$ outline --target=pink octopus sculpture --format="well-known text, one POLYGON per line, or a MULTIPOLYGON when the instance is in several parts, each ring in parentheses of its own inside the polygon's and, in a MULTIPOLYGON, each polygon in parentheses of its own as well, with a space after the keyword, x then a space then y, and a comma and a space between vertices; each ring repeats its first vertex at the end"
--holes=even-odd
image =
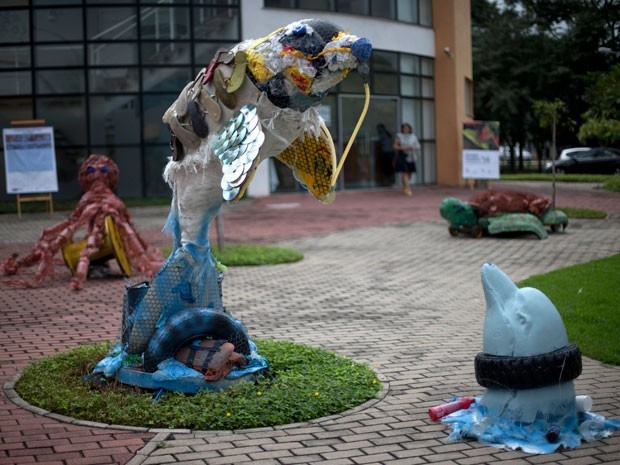
POLYGON ((86 243, 80 252, 71 282, 72 289, 81 290, 87 277, 91 259, 102 247, 106 239, 106 218, 110 217, 121 238, 124 249, 128 256, 129 266, 138 272, 152 274, 160 268, 164 258, 158 249, 150 247, 144 239, 140 236, 131 223, 131 217, 125 205, 113 192, 119 182, 119 169, 117 164, 105 155, 91 154, 79 169, 79 181, 84 193, 75 209, 67 219, 43 231, 38 240, 28 255, 21 259, 15 253, 0 265, 0 273, 5 276, 18 274, 19 268, 37 266, 34 277, 31 281, 25 280, 6 280, 5 284, 17 287, 36 287, 48 276, 53 277, 55 273, 53 260, 58 251, 71 242, 77 231, 82 227, 86 229, 86 243))

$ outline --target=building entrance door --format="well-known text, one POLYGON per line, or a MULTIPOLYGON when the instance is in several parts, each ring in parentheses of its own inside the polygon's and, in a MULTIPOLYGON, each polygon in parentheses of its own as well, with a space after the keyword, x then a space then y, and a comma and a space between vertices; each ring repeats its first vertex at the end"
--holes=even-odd
MULTIPOLYGON (((391 186, 394 181, 389 169, 390 165, 382 156, 377 126, 382 123, 394 137, 397 127, 400 101, 399 97, 371 97, 369 108, 364 121, 352 145, 349 153, 341 171, 337 186, 344 189, 380 187, 391 186)), ((364 96, 341 94, 338 97, 338 135, 338 157, 340 158, 356 125, 364 105, 364 96)))

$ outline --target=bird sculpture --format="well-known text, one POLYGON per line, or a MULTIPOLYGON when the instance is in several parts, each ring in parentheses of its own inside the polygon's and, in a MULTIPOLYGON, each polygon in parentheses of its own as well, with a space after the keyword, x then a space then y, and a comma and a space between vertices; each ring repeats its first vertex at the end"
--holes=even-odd
MULTIPOLYGON (((129 354, 145 354, 144 361, 149 370, 156 370, 158 361, 174 355, 183 336, 158 335, 156 347, 151 342, 154 334, 174 315, 189 308, 205 308, 211 311, 205 318, 222 318, 222 274, 211 252, 208 236, 209 227, 224 201, 237 201, 243 196, 259 164, 270 157, 275 157, 289 167, 298 181, 319 201, 329 204, 334 198, 333 187, 345 157, 346 150, 337 168, 333 140, 317 108, 330 90, 356 68, 364 80, 368 77, 368 61, 372 51, 369 41, 346 32, 340 27, 326 20, 304 19, 285 26, 260 39, 241 42, 229 50, 220 49, 209 64, 185 87, 162 117, 170 132, 172 155, 164 171, 164 178, 172 188, 172 203, 165 230, 173 236, 173 251, 146 291, 134 304, 124 326, 123 351, 129 354)), ((367 108, 369 87, 366 82, 366 106, 360 117, 359 126, 367 108)))

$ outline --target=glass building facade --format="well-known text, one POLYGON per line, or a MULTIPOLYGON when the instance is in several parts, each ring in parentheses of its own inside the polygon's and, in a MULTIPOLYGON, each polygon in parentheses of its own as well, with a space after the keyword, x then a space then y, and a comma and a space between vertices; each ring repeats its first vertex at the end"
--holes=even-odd
MULTIPOLYGON (((180 91, 211 59, 218 48, 231 46, 242 40, 242 0, 3 0, 0 7, 0 126, 6 129, 13 121, 41 119, 54 128, 57 172, 59 184, 58 198, 79 198, 81 192, 77 178, 78 167, 90 153, 102 153, 114 159, 120 167, 121 177, 118 193, 121 197, 168 197, 170 192, 161 175, 169 154, 169 134, 160 118, 180 91)), ((411 122, 423 145, 425 163, 433 163, 435 136, 433 58, 390 51, 375 50, 371 64, 371 110, 343 172, 339 187, 350 188, 387 185, 378 170, 376 125, 381 122, 394 129, 403 121, 411 122)), ((266 16, 271 8, 299 8, 313 10, 379 17, 431 27, 430 0, 276 1, 264 0, 263 5, 266 16)), ((340 150, 347 141, 363 103, 363 91, 360 79, 348 78, 325 101, 321 110, 340 150)), ((278 180, 272 187, 278 192, 298 189, 289 172, 276 165, 278 180)), ((418 182, 434 182, 432 167, 421 168, 418 182)), ((1 180, 3 200, 12 200, 1 180)))

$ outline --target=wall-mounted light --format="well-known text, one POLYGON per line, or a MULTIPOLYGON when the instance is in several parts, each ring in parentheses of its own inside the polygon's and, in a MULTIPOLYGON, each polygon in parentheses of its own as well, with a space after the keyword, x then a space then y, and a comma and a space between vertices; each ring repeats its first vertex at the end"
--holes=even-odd
POLYGON ((450 58, 453 58, 453 54, 449 47, 445 46, 443 50, 444 54, 450 58))

